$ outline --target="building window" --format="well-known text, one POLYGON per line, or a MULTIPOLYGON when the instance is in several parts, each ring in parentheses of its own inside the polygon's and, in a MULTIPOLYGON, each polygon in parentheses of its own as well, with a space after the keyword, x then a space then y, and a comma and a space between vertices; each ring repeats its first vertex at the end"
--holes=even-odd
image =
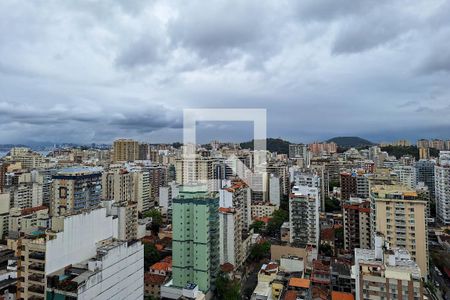
POLYGON ((65 187, 59 187, 59 198, 64 199, 68 198, 67 197, 67 188, 65 187))

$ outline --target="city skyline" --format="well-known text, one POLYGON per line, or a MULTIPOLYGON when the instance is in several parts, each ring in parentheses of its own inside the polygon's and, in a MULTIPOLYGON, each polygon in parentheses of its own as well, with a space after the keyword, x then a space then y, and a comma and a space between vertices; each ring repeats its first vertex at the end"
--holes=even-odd
MULTIPOLYGON (((119 137, 126 137, 158 143, 182 141, 182 109, 187 108, 267 108, 268 136, 281 138, 294 142, 307 142, 339 136, 360 136, 376 142, 400 139, 445 138, 450 126, 447 116, 450 111, 448 83, 450 67, 448 43, 450 22, 446 16, 450 6, 446 1, 413 1, 406 6, 400 1, 360 1, 356 6, 352 0, 337 4, 330 0, 294 2, 222 1, 180 3, 175 1, 133 2, 63 3, 1 2, 1 10, 11 12, 2 17, 0 52, 0 86, 3 92, 0 101, 0 139, 1 143, 53 142, 98 143, 109 142, 119 137)), ((251 138, 238 125, 214 126, 205 124, 203 133, 211 139, 233 136, 237 141, 251 138)))

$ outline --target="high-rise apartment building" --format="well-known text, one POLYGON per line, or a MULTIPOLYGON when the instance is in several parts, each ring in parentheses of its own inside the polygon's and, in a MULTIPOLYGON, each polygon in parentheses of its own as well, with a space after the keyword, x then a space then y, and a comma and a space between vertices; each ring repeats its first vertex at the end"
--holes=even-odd
POLYGON ((356 176, 353 174, 349 172, 341 172, 340 175, 341 198, 341 200, 347 200, 351 198, 349 197, 356 197, 356 176))
POLYGON ((320 201, 317 187, 313 188, 302 186, 294 186, 289 201, 290 239, 290 243, 302 246, 311 245, 318 247, 320 230, 319 227, 319 213, 320 201))
POLYGON ((419 139, 416 144, 417 146, 417 148, 428 148, 430 147, 430 143, 429 140, 425 139, 419 139))
POLYGON ((42 185, 38 183, 34 182, 21 182, 16 185, 10 186, 8 190, 11 196, 10 200, 11 202, 11 207, 14 207, 22 209, 39 206, 42 205, 43 199, 42 189, 42 185))
POLYGON ((436 162, 435 160, 421 159, 415 163, 417 182, 422 182, 427 186, 430 193, 431 200, 434 201, 435 195, 435 168, 436 162))
POLYGON ((49 211, 47 207, 43 206, 39 206, 37 207, 27 208, 23 209, 15 208, 11 208, 9 215, 9 232, 17 232, 15 233, 24 232, 29 232, 37 227, 46 228, 49 226, 49 211))
POLYGON ((239 180, 233 180, 224 184, 224 188, 219 191, 220 199, 220 207, 232 207, 241 210, 241 216, 240 220, 242 224, 241 226, 243 230, 248 231, 250 226, 252 222, 252 215, 251 194, 251 190, 243 181, 239 180))
POLYGON ((394 146, 407 147, 411 146, 411 145, 410 141, 403 139, 399 140, 398 140, 392 143, 394 146))
POLYGON ((242 219, 242 209, 237 209, 232 207, 226 208, 222 206, 219 210, 220 254, 220 264, 228 263, 232 264, 236 268, 240 267, 246 258, 246 250, 243 241, 243 231, 241 217, 242 219))
POLYGON ((272 174, 278 177, 280 181, 280 189, 281 195, 288 195, 290 191, 290 187, 289 172, 287 164, 280 162, 276 163, 271 163, 266 167, 266 171, 268 175, 267 181, 268 180, 269 180, 271 174, 272 174))
POLYGON ((113 200, 116 202, 122 202, 126 203, 134 200, 133 181, 133 174, 129 172, 125 169, 122 168, 118 169, 113 169, 102 173, 102 200, 113 200))
POLYGON ((419 148, 419 159, 429 159, 430 157, 430 148, 419 148))
POLYGON ((441 151, 438 162, 435 167, 435 191, 436 211, 436 215, 439 222, 446 225, 450 225, 450 151, 441 151))
POLYGON ((299 172, 294 169, 291 173, 291 181, 293 181, 295 186, 303 186, 314 187, 318 189, 319 193, 320 200, 321 206, 321 210, 324 211, 325 207, 325 197, 327 194, 325 190, 326 189, 325 185, 325 181, 323 178, 323 170, 321 167, 320 170, 312 170, 312 172, 299 172))
POLYGON ((182 185, 197 184, 199 183, 206 184, 208 180, 213 180, 214 169, 213 167, 214 163, 214 159, 197 157, 196 159, 189 159, 191 158, 184 159, 180 159, 176 160, 175 164, 176 172, 176 182, 182 185))
POLYGON ((9 228, 9 221, 10 201, 10 197, 9 193, 0 193, 0 239, 4 239, 8 234, 9 228))
POLYGON ((423 182, 419 182, 416 186, 416 188, 415 188, 418 198, 418 199, 423 200, 427 202, 427 215, 426 213, 427 218, 431 218, 431 213, 430 209, 431 205, 431 195, 429 189, 423 182))
POLYGON ((353 197, 368 198, 369 194, 369 184, 368 177, 363 170, 354 170, 351 172, 341 172, 340 175, 341 197, 342 200, 347 200, 353 197))
POLYGON ((78 168, 75 167, 62 170, 53 176, 52 191, 52 197, 50 211, 52 215, 63 215, 66 213, 73 213, 88 208, 96 207, 100 203, 102 194, 102 173, 100 169, 96 168, 86 168, 82 167, 78 168))
POLYGON ((342 205, 343 213, 344 235, 344 247, 347 251, 356 248, 370 249, 371 242, 370 219, 370 201, 366 201, 360 198, 350 198, 346 203, 342 205))
POLYGON ((313 143, 309 145, 309 148, 311 152, 315 155, 328 154, 336 153, 337 151, 337 144, 333 142, 329 143, 313 143))
POLYGON ((426 213, 427 207, 427 202, 419 199, 415 190, 403 185, 376 185, 371 188, 371 227, 372 243, 377 233, 383 234, 387 241, 394 247, 404 248, 408 250, 413 258, 419 266, 422 273, 422 277, 426 277, 428 273, 428 236, 427 217, 426 213))
POLYGON ((167 221, 171 223, 172 217, 172 200, 178 196, 180 187, 174 180, 173 182, 171 182, 166 186, 160 187, 159 203, 159 207, 161 210, 162 215, 166 217, 167 221))
POLYGON ((18 272, 17 296, 18 299, 72 299, 143 299, 143 247, 141 242, 116 240, 117 234, 117 220, 111 216, 106 216, 106 208, 100 208, 74 215, 56 218, 52 225, 52 229, 45 232, 41 231, 34 231, 30 234, 18 238, 15 242, 17 246, 18 272))
POLYGON ((355 249, 355 264, 352 268, 352 277, 355 278, 355 292, 356 300, 395 299, 424 300, 424 287, 419 266, 414 261, 407 250, 400 248, 392 247, 389 243, 385 243, 382 236, 376 236, 374 249, 355 249))
POLYGON ((280 179, 279 177, 274 174, 271 174, 269 180, 269 199, 270 203, 275 205, 279 207, 280 206, 281 198, 280 179))
POLYGON ((219 269, 220 262, 219 243, 219 198, 217 193, 201 191, 205 187, 197 186, 183 186, 177 198, 173 200, 173 241, 172 245, 173 253, 173 286, 182 289, 189 283, 195 283, 202 292, 207 293, 214 287, 215 282, 215 278, 219 269))
POLYGON ((118 203, 122 203, 137 202, 137 211, 142 212, 148 210, 154 206, 150 198, 151 189, 149 179, 149 173, 144 170, 137 169, 130 171, 123 168, 116 169, 112 169, 102 174, 102 200, 113 200, 118 203))
POLYGON ((123 240, 133 240, 137 239, 138 235, 138 211, 136 202, 129 202, 125 203, 123 202, 113 203, 111 211, 113 215, 117 216, 118 224, 118 239, 123 240))
POLYGON ((296 164, 303 168, 309 167, 310 163, 311 154, 310 153, 307 145, 303 144, 292 144, 290 145, 289 146, 289 158, 292 159, 298 163, 296 164))
POLYGON ((417 183, 416 170, 416 168, 412 166, 406 165, 402 165, 398 166, 394 166, 393 172, 397 174, 399 182, 409 187, 410 188, 414 189, 417 183))
POLYGON ((437 139, 432 139, 430 143, 430 147, 441 151, 444 150, 445 150, 445 142, 443 140, 437 139))
POLYGON ((45 159, 41 154, 31 151, 31 149, 24 147, 15 147, 17 148, 12 148, 10 152, 10 157, 9 155, 8 160, 15 162, 20 162, 22 166, 22 168, 29 170, 39 168, 43 166, 45 162, 45 159))
POLYGON ((120 139, 113 142, 113 161, 116 162, 121 162, 134 161, 139 159, 139 143, 136 141, 128 139, 120 139))
POLYGON ((141 143, 137 146, 139 147, 139 152, 138 159, 141 160, 149 160, 150 158, 150 145, 145 143, 141 143))
POLYGON ((144 168, 141 170, 134 170, 131 172, 133 180, 133 194, 134 200, 137 204, 137 208, 138 212, 143 212, 151 209, 155 207, 155 201, 152 197, 152 188, 150 176, 150 172, 144 168))
POLYGON ((151 200, 154 204, 159 202, 159 197, 160 189, 162 186, 166 186, 168 183, 168 168, 165 166, 153 166, 145 169, 149 172, 149 180, 151 188, 151 194, 150 192, 151 200))

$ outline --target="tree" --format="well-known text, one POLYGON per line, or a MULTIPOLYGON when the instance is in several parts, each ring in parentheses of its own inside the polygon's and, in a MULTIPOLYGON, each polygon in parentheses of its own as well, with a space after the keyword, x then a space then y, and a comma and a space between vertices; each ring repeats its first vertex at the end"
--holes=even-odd
POLYGON ((144 217, 147 218, 151 218, 152 220, 152 232, 158 233, 159 231, 160 226, 163 224, 163 219, 160 211, 156 209, 152 209, 144 213, 144 217))
POLYGON ((254 229, 254 232, 257 233, 262 233, 264 226, 265 228, 265 223, 262 221, 257 221, 253 222, 250 226, 250 229, 254 229))
MULTIPOLYGON (((280 201, 280 209, 282 209, 287 212, 289 211, 289 196, 287 195, 283 195, 283 196, 280 201)), ((292 189, 292 186, 291 187, 292 189)))
POLYGON ((332 257, 333 255, 333 251, 332 247, 328 244, 321 244, 319 247, 319 252, 320 254, 328 257, 332 257))
POLYGON ((227 275, 222 272, 220 272, 217 277, 216 282, 217 293, 218 299, 229 300, 237 300, 241 299, 240 291, 241 289, 240 283, 237 281, 230 280, 227 275))
POLYGON ((331 180, 329 183, 329 191, 333 191, 334 187, 340 187, 340 181, 338 180, 331 180))
POLYGON ((337 227, 339 228, 335 228, 335 245, 336 249, 343 249, 344 247, 344 228, 342 227, 337 227))
POLYGON ((289 220, 289 216, 288 212, 282 209, 277 209, 279 210, 275 210, 270 221, 268 222, 266 230, 267 234, 274 237, 279 236, 281 227, 284 222, 289 220))
POLYGON ((254 261, 259 261, 264 258, 269 258, 270 256, 270 243, 268 242, 262 242, 264 243, 259 243, 254 245, 251 250, 250 253, 250 259, 254 261))
POLYGON ((148 267, 159 261, 161 258, 160 254, 153 243, 144 243, 144 268, 147 269, 148 269, 148 267))
POLYGON ((325 201, 325 211, 328 212, 332 212, 341 210, 340 203, 337 199, 331 198, 326 198, 325 201))

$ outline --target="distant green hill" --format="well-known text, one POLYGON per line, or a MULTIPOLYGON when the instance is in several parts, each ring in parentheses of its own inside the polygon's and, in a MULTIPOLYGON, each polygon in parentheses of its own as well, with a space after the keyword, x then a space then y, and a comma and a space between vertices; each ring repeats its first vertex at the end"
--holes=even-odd
MULTIPOLYGON (((288 141, 283 140, 278 138, 276 139, 272 138, 268 138, 267 141, 267 150, 271 152, 276 152, 280 154, 288 154, 289 152, 289 145, 292 144, 288 141)), ((253 146, 254 140, 250 141, 239 144, 242 149, 254 149, 253 146)))
POLYGON ((337 144, 339 148, 358 148, 367 147, 375 145, 375 144, 365 139, 358 137, 336 137, 325 141, 329 143, 333 142, 337 144))
MULTIPOLYGON (((398 159, 406 155, 412 156, 416 158, 416 160, 419 160, 419 149, 414 145, 410 146, 389 146, 381 147, 381 150, 384 151, 388 152, 389 155, 393 155, 394 156, 398 159)), ((430 148, 430 156, 433 157, 438 157, 439 155, 439 150, 432 148, 430 148)))

